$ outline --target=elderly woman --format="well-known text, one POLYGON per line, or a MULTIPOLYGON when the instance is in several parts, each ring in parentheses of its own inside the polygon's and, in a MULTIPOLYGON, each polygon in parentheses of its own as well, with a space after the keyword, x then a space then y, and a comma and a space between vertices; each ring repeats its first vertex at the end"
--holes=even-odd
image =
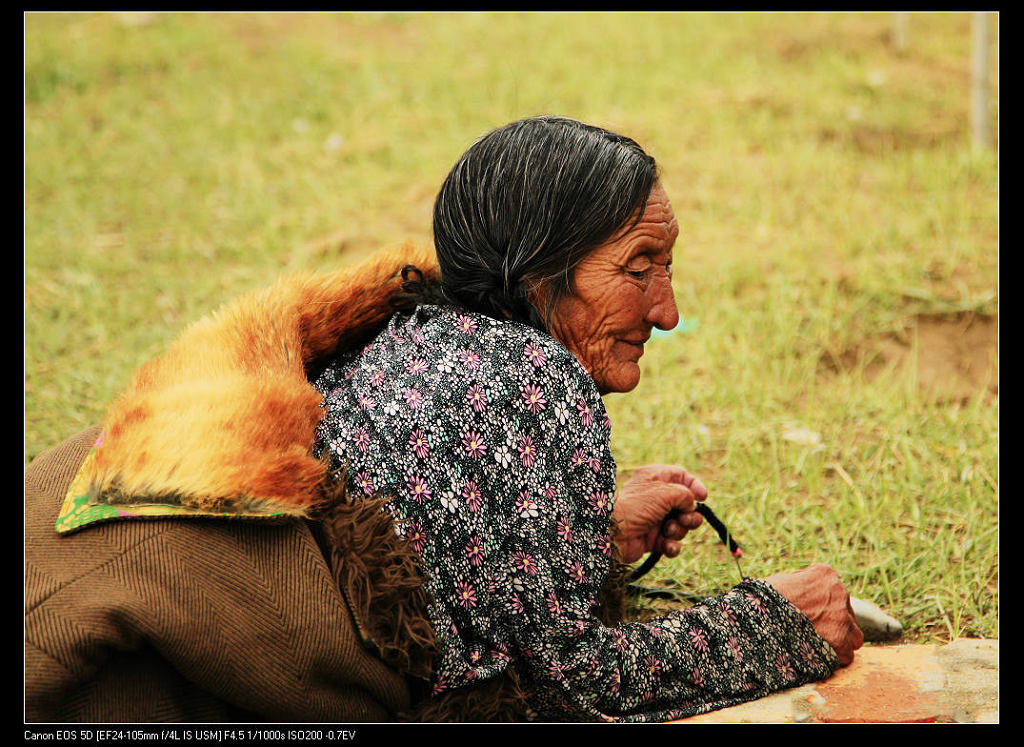
POLYGON ((677 226, 653 161, 634 141, 566 118, 537 118, 514 123, 481 138, 455 165, 439 193, 435 214, 436 254, 401 248, 336 273, 296 276, 235 301, 189 328, 160 356, 142 366, 99 424, 36 458, 26 472, 25 691, 27 721, 379 721, 399 719, 665 720, 729 705, 825 676, 848 662, 862 641, 845 589, 825 566, 743 582, 724 595, 645 623, 621 622, 613 602, 623 568, 649 552, 678 555, 681 539, 702 520, 695 508, 708 491, 688 470, 668 465, 646 466, 618 489, 603 394, 634 389, 645 342, 654 328, 669 329, 678 321, 670 280, 677 226))
POLYGON ((315 380, 328 410, 318 432, 318 446, 355 491, 383 495, 401 533, 421 556, 440 648, 433 676, 434 697, 513 673, 533 714, 546 719, 663 720, 726 705, 831 674, 862 642, 847 597, 834 572, 820 565, 796 575, 745 581, 726 595, 649 622, 606 627, 595 613, 616 549, 627 564, 652 551, 677 555, 682 535, 702 522, 694 503, 708 495, 703 483, 683 468, 661 465, 642 468, 617 491, 609 421, 601 395, 632 390, 640 380, 639 360, 654 328, 669 330, 679 322, 671 282, 678 226, 653 160, 629 138, 568 119, 544 117, 515 122, 483 137, 458 161, 444 182, 435 204, 433 234, 442 278, 364 347, 335 357, 315 380))

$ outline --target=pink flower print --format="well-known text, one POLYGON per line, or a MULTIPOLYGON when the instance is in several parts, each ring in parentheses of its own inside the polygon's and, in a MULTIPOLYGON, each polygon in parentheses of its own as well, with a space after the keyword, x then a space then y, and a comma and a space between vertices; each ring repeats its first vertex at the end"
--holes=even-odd
POLYGON ((602 491, 597 491, 588 496, 588 502, 592 509, 599 515, 604 516, 609 512, 610 506, 610 500, 608 495, 602 491))
POLYGON ((613 547, 611 538, 609 534, 605 534, 597 540, 597 546, 598 550, 607 556, 611 556, 613 547))
POLYGON ((369 378, 369 382, 373 387, 378 387, 384 382, 385 378, 385 374, 382 370, 377 370, 372 373, 369 378))
POLYGON ((410 436, 409 443, 417 457, 424 458, 428 455, 429 449, 429 441, 422 429, 415 429, 410 436))
POLYGON ((503 643, 498 643, 495 649, 491 650, 491 659, 502 662, 510 662, 511 658, 507 650, 507 646, 503 643))
POLYGON ((539 514, 538 505, 528 490, 524 490, 518 496, 515 502, 515 507, 518 513, 521 518, 536 518, 539 514))
POLYGON ((727 643, 732 654, 737 661, 743 661, 743 651, 738 639, 734 636, 729 636, 727 643))
POLYGON ((553 591, 552 591, 547 594, 547 602, 548 608, 553 614, 560 615, 562 614, 562 610, 561 605, 557 597, 553 591))
POLYGON ((520 441, 517 447, 522 462, 525 467, 532 467, 535 462, 537 451, 530 436, 524 436, 520 441))
POLYGON ((750 592, 745 592, 744 595, 750 604, 761 614, 765 614, 765 609, 763 603, 759 597, 750 592))
POLYGON ((643 623, 642 626, 655 638, 660 638, 663 634, 664 631, 656 624, 647 623, 643 623))
POLYGON ((357 396, 357 403, 361 410, 374 410, 376 407, 376 401, 370 396, 365 394, 357 396))
POLYGON ((626 651, 629 647, 629 642, 625 634, 620 629, 616 628, 612 630, 615 638, 615 644, 617 649, 622 652, 626 651))
POLYGON ((456 597, 459 602, 464 608, 469 609, 476 606, 477 600, 474 587, 469 582, 460 582, 457 586, 456 593, 456 597))
POLYGON ((360 451, 364 452, 368 450, 370 443, 370 438, 366 429, 362 426, 359 426, 354 429, 353 436, 353 440, 360 451))
POLYGON ((557 534, 564 542, 571 543, 573 539, 573 534, 571 525, 568 519, 564 517, 560 517, 557 521, 556 525, 557 527, 557 534))
POLYGON ((537 575, 539 569, 536 561, 531 554, 521 551, 516 551, 513 558, 513 562, 515 567, 531 575, 537 575))
POLYGON ((528 342, 525 347, 524 353, 528 360, 536 367, 542 367, 546 362, 546 356, 540 346, 534 342, 528 342))
POLYGON ((692 628, 688 631, 692 642, 697 649, 705 653, 708 649, 708 644, 704 633, 701 629, 692 628))
POLYGON ((420 358, 411 360, 407 367, 408 373, 412 375, 421 375, 428 370, 428 365, 424 359, 420 358))
POLYGON ((456 328, 461 332, 465 334, 472 334, 476 332, 477 328, 477 324, 475 320, 465 315, 461 314, 456 318, 456 328))
POLYGON ((721 613, 727 625, 731 627, 737 627, 737 622, 736 615, 731 605, 724 603, 721 608, 721 613))
POLYGON ((597 473, 600 472, 601 466, 601 460, 596 457, 591 457, 588 461, 588 463, 593 472, 597 473))
POLYGON ((609 414, 606 411, 602 416, 602 423, 603 427, 607 430, 611 430, 611 426, 612 427, 609 414))
POLYGON ((448 686, 445 679, 443 675, 438 675, 437 679, 433 687, 432 694, 436 696, 440 694, 446 690, 448 686))
POLYGON ((392 330, 388 329, 388 335, 398 344, 404 344, 405 340, 399 335, 392 330))
POLYGON ((364 471, 359 471, 356 476, 356 483, 363 491, 368 496, 373 494, 375 490, 374 484, 372 478, 368 472, 364 471))
POLYGON ((693 683, 699 687, 703 685, 704 681, 703 674, 699 667, 694 667, 692 671, 691 676, 693 683))
POLYGON ((521 601, 516 593, 512 593, 512 598, 508 606, 512 613, 519 614, 525 611, 521 601))
POLYGON ((547 400, 541 387, 530 384, 523 388, 522 395, 527 408, 533 415, 545 409, 547 400))
POLYGON ((414 410, 418 409, 422 406, 423 400, 423 396, 416 388, 411 388, 403 391, 402 395, 407 404, 414 410))
POLYGON ((569 576, 577 583, 583 583, 585 576, 583 566, 579 561, 575 561, 570 568, 569 576))
POLYGON ((482 496, 481 492, 474 481, 467 481, 463 489, 462 494, 466 501, 468 508, 474 513, 480 510, 482 500, 482 496))
POLYGON ((589 405, 583 398, 580 398, 577 403, 577 410, 580 416, 582 425, 589 428, 593 423, 593 415, 589 405))
POLYGON ((425 340, 425 338, 421 331, 417 329, 414 329, 411 335, 411 338, 414 343, 418 345, 422 344, 425 340))
POLYGON ((482 436, 476 431, 470 431, 463 436, 462 441, 464 447, 468 455, 474 459, 479 459, 486 453, 487 447, 483 440, 482 436))
POLYGON ((562 662, 552 662, 548 668, 548 673, 556 680, 563 680, 566 672, 569 668, 569 664, 562 662))
POLYGON ((426 543, 427 539, 423 526, 415 521, 410 521, 406 528, 405 535, 406 539, 417 552, 421 552, 426 543))
POLYGON ((422 504, 431 498, 432 492, 425 480, 417 475, 409 478, 407 485, 410 495, 415 502, 422 504))
POLYGON ((470 651, 469 658, 471 663, 476 664, 482 659, 482 655, 478 649, 475 648, 470 651))
POLYGON ((587 453, 584 449, 579 448, 574 450, 574 452, 570 460, 570 466, 575 467, 588 463, 589 459, 587 453))
POLYGON ((652 654, 644 658, 644 665, 646 666, 648 673, 654 675, 661 671, 662 666, 660 660, 652 654))
POLYGON ((473 535, 467 543, 465 550, 471 565, 475 566, 479 566, 483 563, 484 555, 483 545, 479 538, 473 535))
POLYGON ((793 679, 795 675, 793 668, 783 655, 778 655, 776 662, 776 667, 779 673, 783 675, 788 680, 793 679))
POLYGON ((482 389, 479 385, 472 385, 467 391, 466 398, 470 403, 474 411, 481 413, 485 411, 487 406, 486 397, 482 389))
POLYGON ((462 364, 470 371, 477 370, 480 366, 480 357, 475 352, 468 350, 464 350, 459 353, 459 358, 462 364))
POLYGON ((545 487, 543 493, 544 497, 550 500, 557 496, 557 490, 554 485, 549 485, 545 487))

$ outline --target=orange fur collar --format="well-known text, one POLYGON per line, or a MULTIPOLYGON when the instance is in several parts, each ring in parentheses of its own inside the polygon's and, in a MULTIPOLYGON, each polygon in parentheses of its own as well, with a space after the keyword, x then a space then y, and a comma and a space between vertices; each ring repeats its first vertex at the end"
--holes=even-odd
POLYGON ((326 465, 311 454, 315 430, 322 416, 321 397, 307 379, 307 372, 319 358, 365 343, 393 313, 392 301, 401 290, 401 269, 410 263, 421 269, 428 280, 438 277, 434 252, 405 246, 376 254, 360 265, 326 274, 291 275, 267 289, 241 297, 186 329, 165 353, 140 367, 126 391, 111 404, 104 419, 104 436, 82 476, 91 502, 111 504, 170 504, 207 511, 306 514, 317 504, 326 476, 326 465))

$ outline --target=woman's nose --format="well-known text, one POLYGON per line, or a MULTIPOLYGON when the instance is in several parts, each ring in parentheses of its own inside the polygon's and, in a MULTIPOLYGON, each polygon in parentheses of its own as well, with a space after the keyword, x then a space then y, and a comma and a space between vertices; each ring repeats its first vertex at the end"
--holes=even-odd
POLYGON ((679 315, 670 278, 664 277, 655 282, 649 290, 648 297, 649 306, 644 320, 661 330, 671 330, 679 323, 679 315))

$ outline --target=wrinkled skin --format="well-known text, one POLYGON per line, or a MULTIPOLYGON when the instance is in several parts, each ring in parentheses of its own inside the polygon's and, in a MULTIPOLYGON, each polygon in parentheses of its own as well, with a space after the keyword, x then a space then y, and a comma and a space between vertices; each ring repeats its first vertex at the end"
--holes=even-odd
POLYGON ((825 564, 815 564, 807 568, 791 573, 776 574, 763 579, 775 588, 809 618, 820 636, 829 643, 836 652, 841 666, 848 666, 854 660, 854 651, 862 646, 864 640, 851 605, 849 592, 842 584, 836 571, 825 564))
POLYGON ((575 274, 576 294, 560 302, 552 317, 551 329, 553 336, 573 352, 594 378, 602 395, 613 392, 628 392, 636 387, 640 378, 639 360, 654 327, 665 330, 673 329, 679 320, 671 283, 672 251, 679 229, 667 195, 658 183, 652 191, 640 222, 625 235, 596 248, 578 267, 575 274))
POLYGON ((633 563, 650 551, 662 553, 666 557, 676 557, 681 550, 680 542, 688 531, 699 526, 703 520, 701 514, 695 512, 696 503, 707 498, 707 490, 701 480, 682 468, 672 465, 648 465, 637 469, 618 492, 613 514, 618 524, 617 544, 624 563, 633 563), (666 521, 666 514, 673 509, 680 510, 679 516, 666 521))
MULTIPOLYGON (((672 251, 680 230, 663 186, 656 184, 639 222, 628 233, 595 249, 577 269, 575 277, 576 293, 558 304, 551 322, 551 334, 573 352, 594 378, 602 395, 632 391, 640 380, 639 360, 653 329, 673 329, 680 320, 671 284, 672 251)), ((670 558, 678 555, 685 533, 699 526, 704 518, 695 512, 696 502, 705 500, 708 491, 699 479, 681 467, 670 465, 650 465, 637 469, 618 492, 613 515, 618 527, 617 543, 624 562, 633 563, 649 552, 659 552, 670 558)), ((834 648, 843 667, 849 664, 863 641, 845 588, 834 570, 820 563, 794 573, 773 575, 765 579, 810 619, 817 632, 834 648)))

